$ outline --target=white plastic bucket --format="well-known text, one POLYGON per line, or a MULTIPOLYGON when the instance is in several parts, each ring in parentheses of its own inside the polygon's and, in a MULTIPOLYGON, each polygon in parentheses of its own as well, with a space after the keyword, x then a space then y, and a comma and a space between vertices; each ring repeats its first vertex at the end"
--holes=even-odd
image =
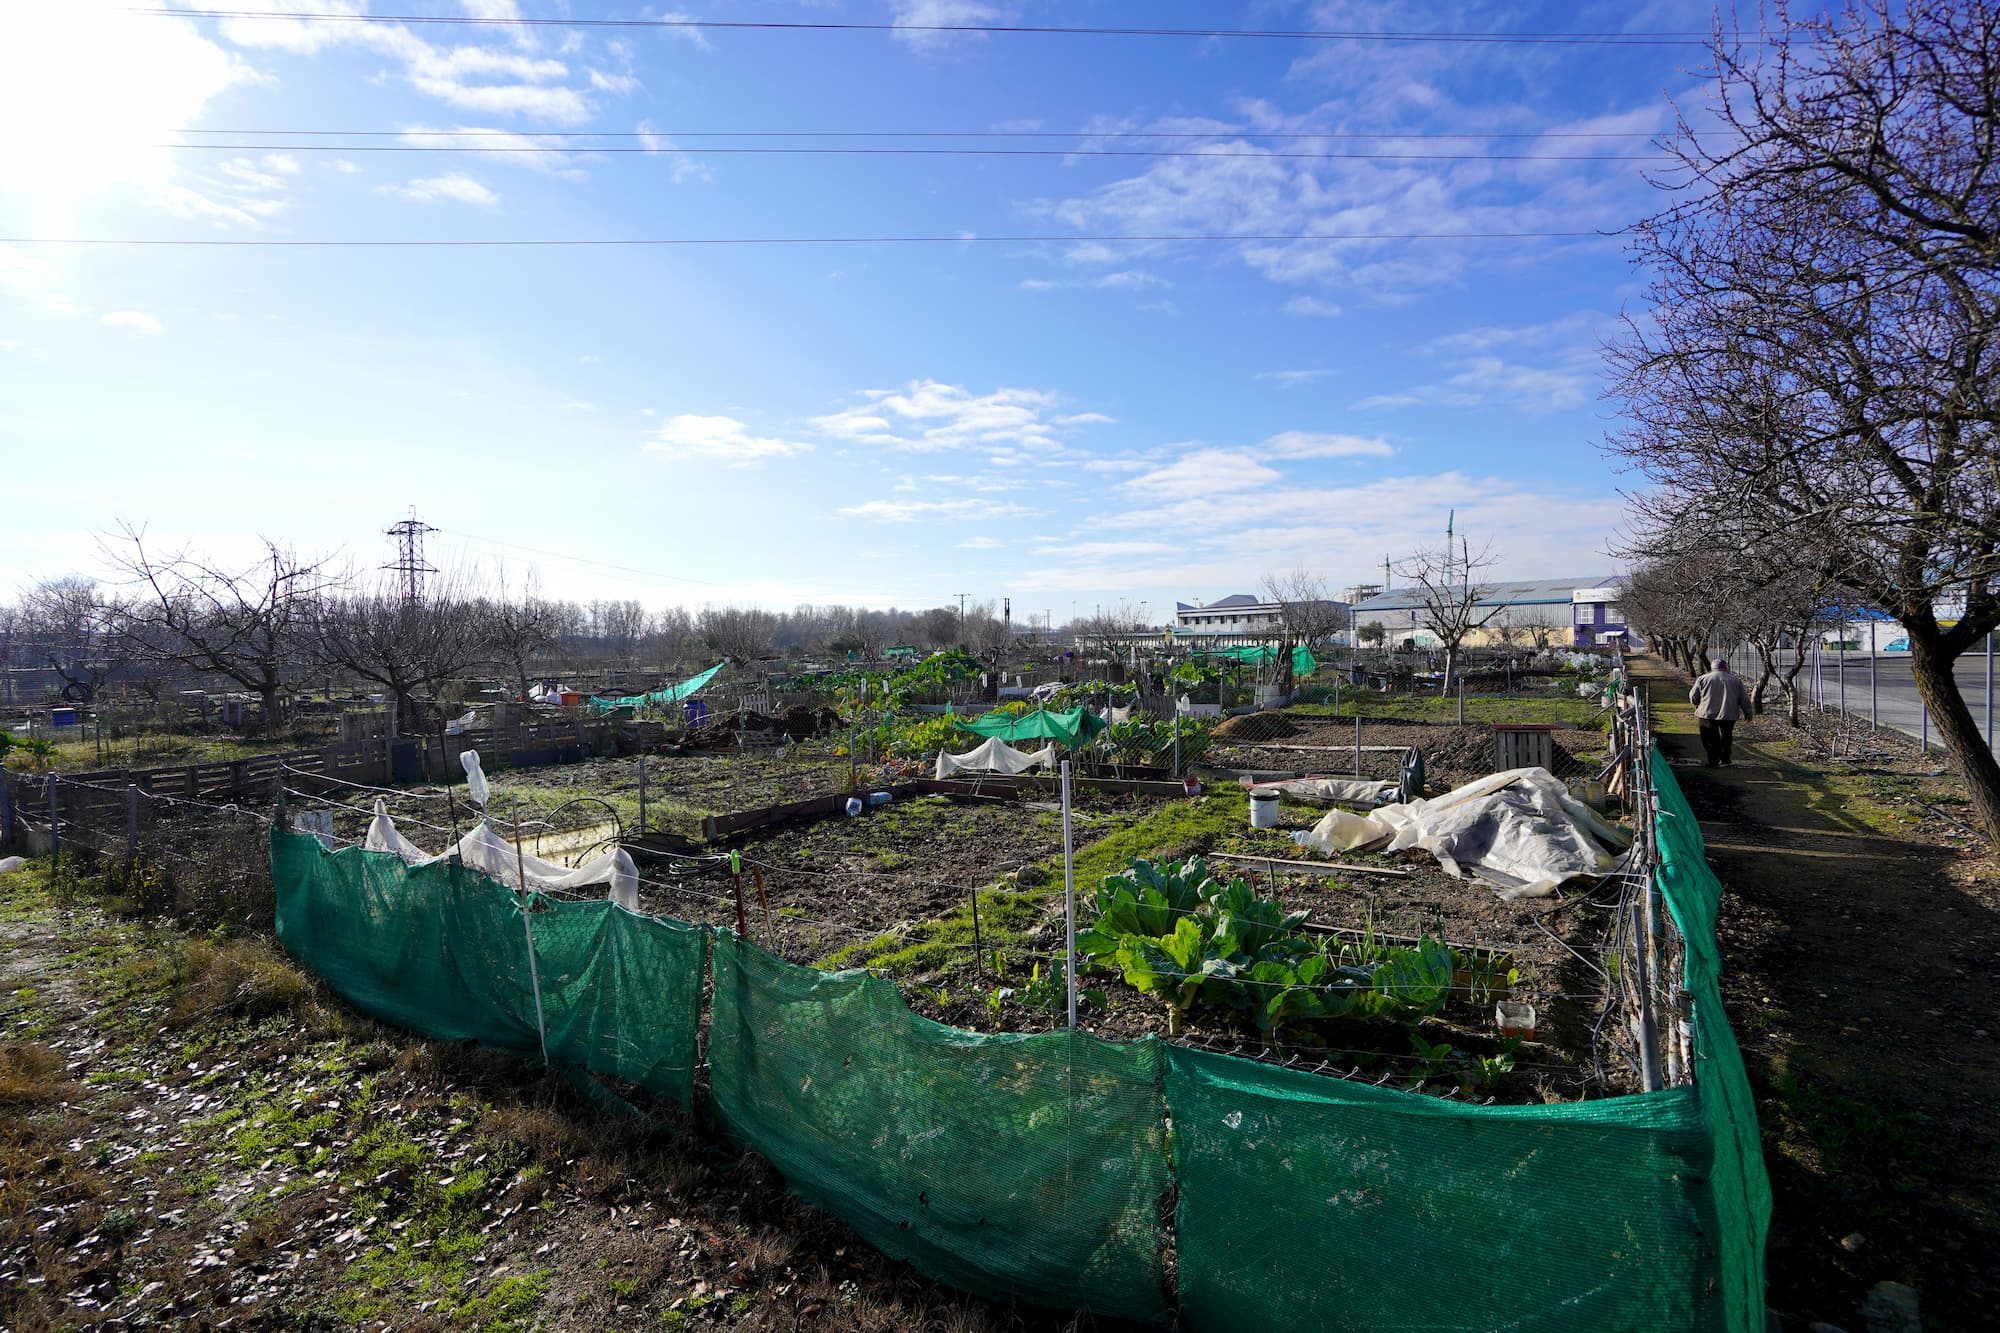
POLYGON ((1280 804, 1277 792, 1258 792, 1252 791, 1249 801, 1249 823, 1252 828, 1276 828, 1280 822, 1280 804))

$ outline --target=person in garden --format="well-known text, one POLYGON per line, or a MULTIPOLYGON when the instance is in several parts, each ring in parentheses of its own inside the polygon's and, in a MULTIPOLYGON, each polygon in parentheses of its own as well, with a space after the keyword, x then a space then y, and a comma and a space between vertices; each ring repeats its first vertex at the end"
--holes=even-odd
POLYGON ((1688 697, 1695 707, 1701 742, 1706 753, 1706 767, 1730 766, 1734 724, 1749 713, 1748 689, 1742 678, 1731 671, 1725 659, 1714 659, 1712 671, 1696 679, 1688 697))

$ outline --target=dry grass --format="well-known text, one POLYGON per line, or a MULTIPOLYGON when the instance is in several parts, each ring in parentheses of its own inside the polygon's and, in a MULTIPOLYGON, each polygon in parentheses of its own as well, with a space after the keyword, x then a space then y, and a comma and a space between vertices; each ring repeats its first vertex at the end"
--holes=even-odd
POLYGON ((0 1105, 18 1113, 56 1100, 64 1085, 59 1075, 63 1063, 60 1053, 49 1047, 32 1043, 11 1043, 0 1047, 0 1105))
POLYGON ((256 1019, 299 1006, 314 995, 314 981, 285 958, 270 941, 252 938, 215 942, 170 936, 160 951, 148 957, 151 964, 172 992, 171 1021, 181 1024, 227 1017, 256 1019))

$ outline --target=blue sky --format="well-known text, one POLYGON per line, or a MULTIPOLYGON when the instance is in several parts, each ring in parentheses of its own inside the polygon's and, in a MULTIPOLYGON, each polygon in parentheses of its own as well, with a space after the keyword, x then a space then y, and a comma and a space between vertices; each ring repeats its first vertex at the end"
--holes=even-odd
MULTIPOLYGON (((1698 48, 355 24, 139 17, 102 4, 0 4, 0 236, 225 240, 916 236, 1055 237, 893 245, 408 249, 0 245, 0 444, 11 494, 0 536, 0 590, 101 566, 95 541, 122 520, 227 556, 263 535, 373 565, 390 554, 381 530, 412 507, 440 529, 433 556, 536 569, 546 592, 670 603, 843 601, 914 606, 1012 596, 1016 615, 1215 598, 1302 563, 1345 585, 1442 534, 1448 510, 1517 577, 1600 572, 1621 505, 1596 445, 1608 425, 1596 346, 1638 288, 1615 239, 1163 243, 1136 235, 1588 231, 1621 227, 1659 202, 1638 160, 1495 160, 1505 155, 1646 157, 1675 97, 1699 99, 1698 48), (780 145, 1198 150, 1214 157, 698 154, 697 147, 780 145), (723 139, 703 131, 1093 131, 1091 139, 723 139), (1471 160, 1281 158, 1287 152, 1458 154, 1471 160), (1252 137, 1305 134, 1528 134, 1512 139, 1252 137), (368 138, 243 132, 390 130, 368 138)), ((718 0, 699 18, 1485 31, 1691 31, 1707 24, 1699 5, 1034 4, 1024 0, 718 0)), ((489 17, 661 17, 665 10, 591 0, 376 0, 378 12, 489 17)), ((261 9, 366 11, 364 0, 257 0, 261 9)))

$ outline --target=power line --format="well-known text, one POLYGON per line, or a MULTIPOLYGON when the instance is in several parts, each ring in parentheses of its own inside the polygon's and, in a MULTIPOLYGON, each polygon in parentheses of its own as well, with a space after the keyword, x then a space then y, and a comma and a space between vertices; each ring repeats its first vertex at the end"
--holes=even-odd
POLYGON ((547 550, 446 528, 434 528, 435 531, 496 547, 632 574, 707 587, 719 587, 730 586, 721 583, 595 560, 566 553, 547 550))
POLYGON ((226 135, 389 137, 487 136, 551 138, 966 138, 1045 139, 1055 138, 1192 140, 1230 138, 1265 140, 1369 139, 1422 140, 1589 139, 1650 138, 1663 131, 1552 131, 1484 132, 1421 131, 1398 132, 1326 131, 1269 132, 1235 129, 1193 132, 1064 130, 1060 131, 1026 130, 769 130, 705 131, 691 130, 593 131, 473 129, 299 129, 201 128, 180 131, 187 134, 226 135))
POLYGON ((569 247, 682 247, 943 244, 1214 243, 1267 244, 1350 242, 1611 239, 1618 233, 1602 231, 1497 231, 1483 232, 1167 234, 1097 235, 982 235, 976 234, 764 237, 431 239, 132 238, 0 236, 0 243, 20 245, 253 248, 546 248, 569 247))
POLYGON ((697 19, 693 18, 624 19, 557 17, 479 17, 467 15, 409 15, 125 7, 118 12, 163 17, 432 26, 641 29, 704 31, 779 31, 1245 39, 1367 43, 1550 44, 1636 46, 1706 46, 1713 34, 1694 31, 1618 32, 1455 32, 1078 26, 1003 24, 883 23, 697 19))
POLYGON ((481 154, 575 152, 661 156, 684 155, 884 156, 968 156, 1160 158, 1464 161, 1601 161, 1671 163, 1676 159, 1656 154, 1525 154, 1262 151, 1159 149, 769 146, 687 146, 676 144, 669 147, 590 146, 579 148, 554 148, 547 146, 511 146, 489 147, 454 144, 347 145, 337 144, 229 143, 153 143, 149 148, 263 152, 417 153, 476 152, 481 154))

